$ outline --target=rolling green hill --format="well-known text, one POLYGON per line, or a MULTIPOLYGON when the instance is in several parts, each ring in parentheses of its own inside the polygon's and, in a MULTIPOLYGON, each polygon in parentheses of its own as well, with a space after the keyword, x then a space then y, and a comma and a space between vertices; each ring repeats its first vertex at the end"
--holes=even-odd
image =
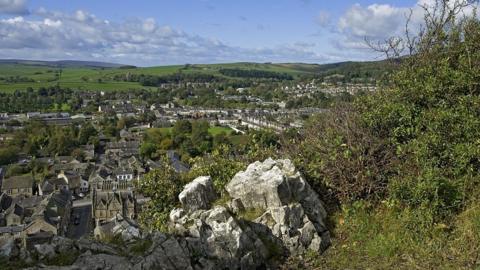
POLYGON ((322 65, 314 64, 291 63, 287 64, 257 63, 204 64, 163 66, 139 68, 132 66, 95 62, 69 61, 58 61, 54 62, 19 60, 0 60, 0 92, 9 92, 17 90, 25 90, 30 87, 34 89, 57 85, 66 88, 85 90, 124 90, 147 89, 153 88, 142 86, 139 82, 123 81, 115 80, 115 77, 128 75, 164 76, 178 74, 198 74, 211 75, 221 79, 240 79, 225 75, 225 70, 244 71, 253 71, 258 73, 262 76, 269 76, 277 74, 286 75, 290 78, 298 78, 302 76, 325 76, 337 74, 345 75, 353 72, 359 75, 366 74, 374 77, 385 70, 385 62, 348 62, 322 65))

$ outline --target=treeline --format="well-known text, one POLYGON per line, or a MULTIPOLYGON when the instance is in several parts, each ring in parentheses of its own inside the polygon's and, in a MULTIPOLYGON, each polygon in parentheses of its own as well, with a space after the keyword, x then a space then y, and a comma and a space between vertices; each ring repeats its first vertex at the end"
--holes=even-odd
POLYGON ((64 127, 48 126, 40 122, 35 121, 31 121, 22 129, 15 132, 13 139, 3 146, 0 152, 0 165, 6 165, 15 161, 19 153, 40 157, 44 156, 71 155, 81 159, 81 153, 78 149, 79 146, 87 144, 98 144, 97 131, 89 122, 80 127, 72 125, 64 127))
POLYGON ((0 80, 2 80, 6 83, 21 83, 30 82, 34 82, 34 80, 33 79, 28 77, 20 76, 16 75, 18 76, 0 77, 0 80))
POLYGON ((244 69, 220 69, 219 72, 223 75, 231 77, 248 78, 262 78, 267 79, 288 80, 292 80, 294 79, 292 75, 286 73, 282 73, 269 71, 260 70, 248 69, 250 70, 244 69))
POLYGON ((69 108, 76 109, 81 106, 81 100, 79 97, 75 96, 73 90, 61 88, 57 86, 46 87, 42 87, 37 90, 30 88, 25 91, 16 91, 12 93, 0 93, 0 112, 17 113, 22 113, 36 111, 50 111, 54 109, 56 105, 68 104, 69 108))
POLYGON ((152 86, 154 87, 162 85, 160 84, 175 83, 189 82, 198 83, 204 83, 217 82, 222 79, 210 74, 194 73, 176 73, 174 74, 160 76, 140 74, 127 74, 115 75, 113 79, 116 81, 137 82, 144 86, 152 86))

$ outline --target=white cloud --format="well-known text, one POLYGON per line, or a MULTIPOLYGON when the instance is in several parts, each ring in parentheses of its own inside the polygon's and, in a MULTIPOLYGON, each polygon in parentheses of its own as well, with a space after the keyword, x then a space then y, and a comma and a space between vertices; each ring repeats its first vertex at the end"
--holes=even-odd
MULTIPOLYGON (((339 19, 335 31, 338 34, 336 39, 333 42, 336 47, 342 49, 358 49, 363 50, 368 48, 365 42, 365 39, 382 41, 392 37, 402 36, 405 32, 407 19, 411 14, 409 25, 409 31, 414 32, 419 29, 423 22, 425 13, 423 7, 432 8, 436 0, 418 0, 416 4, 412 6, 396 6, 385 4, 372 4, 365 7, 359 4, 356 4, 349 8, 339 19)), ((464 10, 463 14, 472 14, 474 7, 469 7, 464 10)), ((453 0, 449 5, 453 5, 453 0)), ((468 1, 466 0, 458 0, 461 1, 468 1)))
POLYGON ((231 46, 219 40, 186 33, 166 25, 158 25, 153 18, 141 19, 133 19, 117 22, 107 21, 85 11, 79 10, 71 14, 49 11, 43 8, 35 11, 32 16, 20 16, 0 20, 0 58, 31 58, 52 60, 57 59, 71 59, 111 61, 128 64, 145 65, 247 61, 291 62, 292 61, 325 62, 332 58, 314 52, 313 46, 303 43, 273 47, 257 48, 246 48, 231 46))
POLYGON ((338 30, 342 33, 354 37, 359 37, 384 38, 388 36, 397 34, 404 24, 407 15, 408 15, 409 8, 401 8, 388 5, 373 4, 363 8, 360 4, 355 4, 339 19, 338 26, 338 30))
POLYGON ((26 5, 26 0, 0 0, 0 14, 8 14, 21 15, 25 15, 29 13, 29 12, 26 5))

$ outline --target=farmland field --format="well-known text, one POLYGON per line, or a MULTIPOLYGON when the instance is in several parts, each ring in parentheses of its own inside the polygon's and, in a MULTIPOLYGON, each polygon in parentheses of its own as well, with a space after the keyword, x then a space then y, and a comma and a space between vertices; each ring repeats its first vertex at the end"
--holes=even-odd
POLYGON ((217 64, 180 65, 149 67, 105 67, 83 66, 79 65, 75 66, 60 66, 44 64, 13 63, 5 62, 0 62, 0 92, 12 92, 16 90, 26 90, 29 88, 37 89, 41 87, 58 86, 75 90, 88 90, 97 91, 155 89, 155 87, 146 87, 137 82, 127 82, 115 80, 115 76, 130 74, 162 76, 179 73, 190 74, 203 74, 212 75, 221 78, 225 78, 236 79, 222 74, 220 70, 225 69, 273 72, 280 74, 287 74, 295 78, 304 74, 316 74, 320 72, 348 72, 349 68, 353 66, 357 67, 364 67, 368 69, 375 70, 382 66, 375 62, 358 63, 352 62, 326 65, 308 64, 281 64, 259 63, 239 63, 217 64))

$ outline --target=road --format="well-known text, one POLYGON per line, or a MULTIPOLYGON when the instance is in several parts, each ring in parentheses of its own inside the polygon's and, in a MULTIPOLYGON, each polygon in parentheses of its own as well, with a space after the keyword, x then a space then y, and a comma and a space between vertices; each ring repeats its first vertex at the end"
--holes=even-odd
POLYGON ((70 222, 67 233, 67 237, 75 239, 78 239, 83 236, 87 235, 91 232, 92 224, 92 220, 91 205, 87 205, 75 206, 72 209, 71 221, 70 222), (79 216, 79 224, 77 225, 74 224, 75 216, 79 216))

